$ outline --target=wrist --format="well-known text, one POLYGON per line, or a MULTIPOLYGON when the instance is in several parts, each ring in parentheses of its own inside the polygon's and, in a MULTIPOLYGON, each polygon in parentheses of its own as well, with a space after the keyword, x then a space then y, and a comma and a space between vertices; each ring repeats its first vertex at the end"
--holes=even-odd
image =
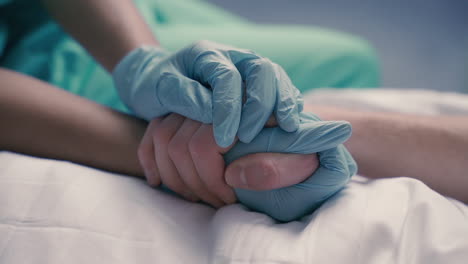
POLYGON ((169 52, 159 46, 149 46, 143 45, 131 51, 123 57, 112 72, 112 76, 116 90, 124 103, 131 109, 133 104, 133 96, 137 89, 145 88, 140 86, 144 86, 152 85, 155 83, 142 77, 147 72, 146 68, 149 64, 153 67, 157 64, 164 58, 169 55, 169 52))

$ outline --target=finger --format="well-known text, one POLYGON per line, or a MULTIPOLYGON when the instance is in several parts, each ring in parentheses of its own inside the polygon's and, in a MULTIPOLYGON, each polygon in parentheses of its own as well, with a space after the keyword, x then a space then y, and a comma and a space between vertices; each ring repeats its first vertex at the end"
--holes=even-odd
POLYGON ((205 202, 215 207, 220 207, 225 204, 208 190, 200 178, 191 157, 188 146, 192 137, 201 125, 201 123, 189 119, 185 119, 185 121, 174 136, 169 144, 169 154, 181 178, 194 194, 205 202))
POLYGON ((213 119, 213 126, 216 143, 221 147, 226 147, 232 144, 237 133, 239 126, 241 116, 242 100, 242 81, 241 76, 237 69, 232 62, 226 59, 223 55, 216 53, 207 53, 197 60, 195 75, 199 80, 210 85, 212 89, 213 119))
POLYGON ((235 203, 236 199, 234 192, 231 187, 228 186, 224 178, 224 169, 225 167, 222 153, 226 150, 218 148, 214 140, 214 139, 210 125, 202 125, 194 135, 189 145, 190 152, 199 176, 209 191, 215 194, 216 196, 227 204, 235 203))
POLYGON ((254 210, 266 213, 276 219, 282 221, 291 221, 307 214, 319 207, 323 202, 343 188, 355 172, 356 165, 350 156, 346 155, 346 150, 341 144, 337 147, 319 153, 320 165, 313 175, 302 182, 288 187, 274 190, 261 192, 241 189, 236 189, 239 200, 254 210))
POLYGON ((156 163, 155 154, 155 150, 153 142, 153 133, 156 126, 161 122, 162 118, 154 118, 149 124, 142 139, 138 148, 138 157, 140 164, 143 169, 146 178, 148 183, 153 187, 158 186, 161 182, 158 168, 156 163))
POLYGON ((279 126, 283 129, 288 132, 293 132, 297 130, 299 126, 300 121, 299 114, 303 108, 303 100, 301 95, 298 89, 294 86, 286 73, 282 67, 274 63, 274 67, 276 74, 277 78, 276 85, 276 90, 278 91, 278 95, 276 103, 275 113, 279 126))
POLYGON ((265 124, 265 127, 274 127, 278 125, 278 124, 274 115, 271 115, 265 124))
POLYGON ((302 112, 301 117, 303 121, 298 130, 292 133, 284 132, 286 131, 275 128, 276 130, 271 135, 271 141, 276 143, 269 145, 269 152, 283 152, 308 154, 315 153, 328 149, 333 148, 344 142, 351 136, 352 130, 351 123, 344 121, 314 121, 318 120, 316 116, 303 113, 302 112))
POLYGON ((257 153, 242 157, 228 166, 225 174, 226 182, 232 187, 253 190, 270 190, 289 186, 300 183, 312 175, 319 166, 319 162, 316 154, 295 154, 273 153, 257 153))
POLYGON ((250 143, 263 127, 272 113, 276 102, 276 91, 277 83, 275 71, 272 62, 264 58, 258 58, 256 59, 245 60, 236 65, 246 83, 246 101, 242 108, 241 120, 239 127, 238 136, 241 141, 245 143, 250 143))
MULTIPOLYGON (((335 190, 337 191, 349 181, 350 177, 356 173, 357 169, 356 164, 349 153, 343 145, 320 152, 320 166, 315 175, 306 182, 310 185, 322 185, 327 184, 328 189, 332 188, 333 185, 335 190)), ((325 194, 322 196, 325 197, 325 194)))
POLYGON ((204 123, 212 123, 212 92, 201 84, 194 80, 180 74, 168 73, 169 72, 162 74, 157 84, 157 97, 161 105, 163 105, 170 112, 177 113, 185 117, 204 123))
POLYGON ((239 142, 223 156, 227 164, 228 164, 241 157, 248 154, 263 152, 291 153, 306 154, 317 153, 324 150, 336 147, 346 141, 351 136, 351 125, 345 121, 315 121, 313 116, 309 116, 302 114, 304 121, 296 132, 289 133, 277 127, 271 128, 264 128, 256 138, 251 143, 247 144, 239 142))
POLYGON ((169 156, 168 151, 168 145, 172 137, 177 131, 184 121, 184 117, 177 114, 171 114, 164 119, 155 129, 153 136, 153 141, 155 142, 156 156, 156 162, 157 162, 162 182, 170 189, 185 198, 192 201, 196 201, 197 197, 189 191, 189 189, 180 177, 175 166, 169 156))
MULTIPOLYGON (((276 122, 276 117, 274 115, 270 115, 270 116, 264 126, 265 127, 274 127, 278 125, 277 120, 276 122)), ((243 95, 243 103, 245 103, 246 99, 246 93, 245 95, 246 86, 244 81, 242 85, 243 95)))

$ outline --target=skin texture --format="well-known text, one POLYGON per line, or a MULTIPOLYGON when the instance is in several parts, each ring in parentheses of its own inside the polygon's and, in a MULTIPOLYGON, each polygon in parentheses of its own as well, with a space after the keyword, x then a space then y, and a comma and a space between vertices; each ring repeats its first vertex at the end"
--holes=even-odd
POLYGON ((426 116, 411 114, 368 112, 333 107, 310 105, 306 105, 304 110, 313 112, 326 120, 345 120, 351 123, 353 127, 353 134, 345 145, 358 164, 359 169, 358 173, 371 178, 408 177, 420 180, 438 192, 467 203, 468 199, 468 116, 426 116))
MULTIPOLYGON (((212 127, 185 118, 176 114, 153 120, 147 129, 147 123, 134 117, 117 112, 88 100, 72 94, 33 78, 0 68, 0 121, 2 125, 2 132, 0 136, 0 149, 42 157, 65 160, 110 171, 139 176, 146 176, 150 185, 155 186, 164 183, 182 196, 192 201, 202 200, 216 207, 235 202, 232 187, 226 183, 224 161, 221 156, 230 148, 219 148, 214 141, 212 127), (144 172, 139 161, 154 169, 144 172), (138 154, 142 157, 152 157, 149 159, 138 159, 138 154)), ((229 166, 251 167, 256 165, 268 171, 276 171, 280 174, 268 174, 271 179, 255 182, 248 187, 254 189, 277 188, 285 185, 285 181, 276 179, 289 178, 286 182, 294 184, 300 182, 312 174, 318 166, 317 156, 313 155, 262 153, 256 155, 256 159, 242 159, 234 162, 229 166), (275 167, 285 168, 279 171, 275 167)), ((254 179, 258 172, 246 173, 247 179, 254 179)))
POLYGON ((54 17, 61 26, 86 48, 97 61, 110 72, 125 55, 131 51, 143 45, 148 45, 159 46, 159 43, 149 27, 143 19, 134 5, 132 0, 121 0, 117 1, 111 0, 41 0, 44 6, 52 17, 54 17))
POLYGON ((0 121, 2 128, 0 135, 0 149, 7 150, 42 157, 72 161, 78 163, 102 169, 133 175, 142 175, 136 154, 139 143, 146 129, 146 122, 112 110, 28 76, 0 68, 0 121))
MULTIPOLYGON (((262 153, 247 155, 235 161, 226 169, 222 155, 231 149, 234 144, 226 148, 222 148, 217 145, 214 139, 211 125, 203 124, 183 117, 177 114, 172 114, 162 118, 157 118, 151 121, 140 145, 138 155, 148 181, 153 186, 157 186, 162 182, 172 190, 180 194, 188 200, 195 201, 201 200, 215 207, 220 207, 224 205, 234 203, 236 199, 232 187, 256 190, 264 190, 280 188, 298 183, 309 177, 318 167, 319 163, 316 154, 304 155, 298 154, 262 153), (242 183, 241 177, 245 178, 247 183, 242 183)), ((268 125, 275 125, 273 118, 268 125)))

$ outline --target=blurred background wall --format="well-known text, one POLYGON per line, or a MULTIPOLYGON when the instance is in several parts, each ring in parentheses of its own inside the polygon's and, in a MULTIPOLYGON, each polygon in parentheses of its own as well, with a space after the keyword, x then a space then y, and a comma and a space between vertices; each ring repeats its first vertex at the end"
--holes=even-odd
POLYGON ((419 88, 450 91, 456 91, 468 93, 468 0, 326 0, 207 0, 258 23, 305 24, 315 25, 356 34, 368 40, 376 49, 380 58, 382 66, 383 79, 382 86, 396 88, 419 88))

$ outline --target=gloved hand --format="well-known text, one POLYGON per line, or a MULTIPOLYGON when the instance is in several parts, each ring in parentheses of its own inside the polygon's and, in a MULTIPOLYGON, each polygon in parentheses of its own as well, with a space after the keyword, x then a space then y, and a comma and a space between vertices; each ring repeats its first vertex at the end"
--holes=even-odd
POLYGON ((273 112, 280 127, 287 132, 296 131, 299 125, 299 114, 302 110, 303 102, 300 93, 280 66, 248 50, 240 49, 208 41, 199 41, 173 54, 157 47, 142 47, 131 52, 122 59, 116 67, 113 73, 114 81, 119 94, 126 105, 138 116, 149 120, 173 112, 204 123, 213 123, 215 139, 219 146, 226 147, 232 144, 236 134, 242 142, 249 143, 261 130, 269 117, 273 112), (242 105, 243 98, 242 81, 246 81, 246 103, 242 105))
POLYGON ((300 153, 304 154, 317 153, 319 157, 320 166, 308 179, 298 184, 283 188, 265 191, 255 191, 243 189, 235 189, 238 200, 248 207, 256 211, 262 212, 280 221, 291 221, 310 213, 319 207, 323 202, 343 188, 349 180, 357 171, 357 165, 349 153, 342 144, 351 136, 351 127, 349 123, 342 121, 321 121, 317 116, 306 113, 300 113, 301 122, 298 130, 293 133, 287 133, 278 128, 264 128, 256 138, 248 144, 239 142, 223 156, 227 164, 245 155, 260 152, 271 152, 300 153))

